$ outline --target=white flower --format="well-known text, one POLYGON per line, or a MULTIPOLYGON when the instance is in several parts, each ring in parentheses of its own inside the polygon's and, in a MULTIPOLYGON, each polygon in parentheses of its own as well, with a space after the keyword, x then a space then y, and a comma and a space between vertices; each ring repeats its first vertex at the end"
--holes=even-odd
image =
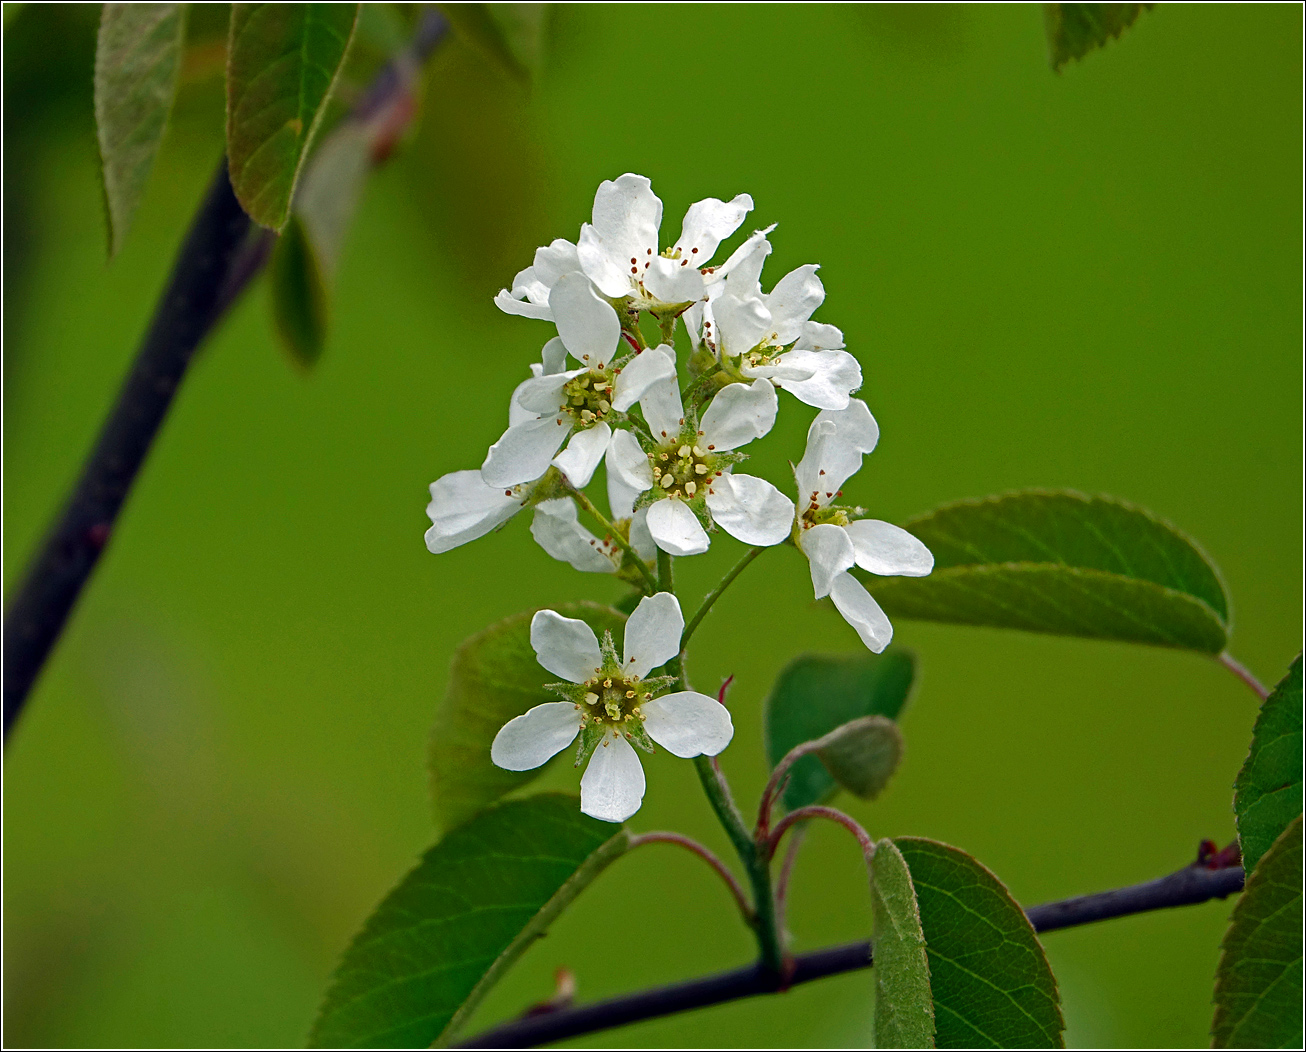
POLYGON ((581 811, 603 821, 623 822, 639 809, 646 788, 642 766, 632 744, 651 752, 655 742, 682 758, 719 754, 734 736, 729 711, 714 699, 690 690, 654 697, 672 677, 648 678, 648 672, 677 655, 685 622, 675 596, 664 592, 643 599, 626 622, 622 662, 606 632, 602 647, 589 625, 543 609, 531 621, 531 642, 541 666, 568 682, 550 686, 568 700, 538 705, 504 725, 494 739, 490 755, 495 764, 511 771, 535 769, 581 736, 576 766, 589 761, 581 781, 581 811))
MULTIPOLYGON (((622 571, 625 553, 610 535, 600 538, 580 524, 576 504, 572 499, 566 497, 542 502, 536 506, 530 532, 542 548, 551 556, 583 572, 618 573, 622 571)), ((637 494, 610 473, 607 482, 613 528, 620 530, 641 558, 651 565, 656 557, 656 549, 647 525, 647 509, 633 510, 633 502, 637 494)))
POLYGON ((794 503, 770 483, 747 474, 732 474, 731 467, 743 457, 733 451, 770 431, 777 412, 777 396, 769 381, 727 385, 716 396, 699 421, 687 420, 674 379, 651 385, 640 404, 652 432, 652 447, 646 450, 630 431, 615 435, 607 456, 608 472, 641 493, 652 489, 654 498, 648 507, 648 527, 657 546, 677 557, 707 551, 710 542, 703 521, 714 522, 731 535, 750 545, 773 545, 789 536, 793 523, 794 503))
POLYGON ((850 394, 862 384, 862 373, 857 359, 844 350, 843 335, 837 327, 811 321, 810 316, 823 301, 825 293, 814 264, 797 268, 780 280, 769 294, 761 292, 760 273, 772 246, 765 239, 754 238, 746 256, 733 263, 718 293, 707 302, 702 318, 703 337, 724 362, 737 359, 739 372, 748 378, 766 378, 804 402, 822 409, 843 409, 848 405, 850 394))
POLYGON ((628 173, 613 181, 603 181, 596 194, 591 223, 583 225, 578 246, 560 238, 536 252, 533 264, 515 277, 511 291, 502 289, 494 301, 505 312, 553 321, 557 312, 549 294, 561 276, 581 270, 605 296, 615 300, 630 298, 636 311, 692 302, 703 297, 704 280, 701 272, 723 240, 735 231, 753 205, 750 195, 740 194, 728 203, 710 197, 691 206, 685 215, 680 238, 665 253, 659 253, 658 238, 663 203, 653 194, 648 178, 628 173))
POLYGON ((433 524, 425 533, 426 546, 433 553, 443 553, 486 534, 505 522, 520 510, 530 498, 538 479, 528 483, 505 487, 492 487, 484 482, 478 470, 463 470, 444 475, 430 485, 431 500, 426 510, 433 524))
POLYGON ((934 558, 922 542, 906 531, 885 521, 849 517, 849 509, 833 504, 846 480, 860 468, 863 455, 872 451, 878 440, 878 427, 865 403, 853 398, 845 410, 823 410, 810 426, 805 454, 795 470, 799 496, 798 545, 807 556, 816 599, 829 595, 837 608, 871 651, 879 654, 892 639, 892 625, 876 601, 848 571, 855 565, 878 575, 927 576, 933 569, 934 558))

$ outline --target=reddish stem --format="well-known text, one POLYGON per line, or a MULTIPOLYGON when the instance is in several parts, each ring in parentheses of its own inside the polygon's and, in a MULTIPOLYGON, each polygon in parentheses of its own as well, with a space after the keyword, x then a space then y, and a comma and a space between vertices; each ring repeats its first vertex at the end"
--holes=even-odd
POLYGON ((679 845, 708 863, 728 886, 745 921, 751 925, 755 923, 756 915, 749 903, 741 886, 729 869, 716 855, 703 845, 683 835, 667 831, 656 831, 632 837, 630 844, 631 849, 645 844, 662 842, 679 845))

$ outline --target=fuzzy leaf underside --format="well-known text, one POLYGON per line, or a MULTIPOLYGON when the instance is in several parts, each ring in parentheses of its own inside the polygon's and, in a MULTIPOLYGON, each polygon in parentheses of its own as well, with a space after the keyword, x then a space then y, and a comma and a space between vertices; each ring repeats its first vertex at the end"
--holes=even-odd
POLYGON ((935 1021, 930 969, 916 896, 907 863, 892 840, 884 839, 876 845, 871 878, 873 925, 872 951, 875 985, 874 1021, 876 1048, 934 1048, 935 1021))
POLYGON ((1235 784, 1235 813, 1244 868, 1250 875, 1260 859, 1288 825, 1303 809, 1303 779, 1302 658, 1300 654, 1294 661, 1287 676, 1277 685, 1263 705, 1256 721, 1250 751, 1235 784))

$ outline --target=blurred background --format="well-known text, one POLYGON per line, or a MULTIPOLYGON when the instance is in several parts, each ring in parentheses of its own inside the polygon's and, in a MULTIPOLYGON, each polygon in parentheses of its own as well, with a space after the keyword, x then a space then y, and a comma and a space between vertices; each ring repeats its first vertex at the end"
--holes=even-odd
MULTIPOLYGON (((848 495, 893 521, 953 499, 1036 485, 1113 494, 1149 508, 1195 536, 1223 569, 1235 607, 1234 652, 1269 684, 1282 677, 1301 640, 1301 7, 1160 4, 1109 47, 1052 74, 1038 6, 557 6, 542 79, 526 92, 453 40, 434 57, 417 137, 371 181, 342 259, 327 352, 308 376, 291 366, 275 341, 263 278, 201 352, 96 573, 6 752, 4 776, 4 1037, 11 1046, 257 1046, 302 1044, 340 950, 433 838, 424 764, 427 732, 457 642, 503 615, 572 598, 616 599, 622 587, 547 559, 520 518, 496 535, 437 558, 422 546, 428 482, 479 462, 504 424, 506 401, 549 326, 499 313, 490 300, 549 238, 575 238, 601 179, 643 172, 665 202, 668 241, 691 201, 749 191, 758 205, 743 230, 778 221, 768 280, 817 261, 829 296, 816 318, 842 326, 883 436, 848 495)), ((1256 699, 1210 659, 1156 649, 900 622, 895 641, 916 651, 922 675, 905 718, 906 764, 880 802, 847 806, 876 835, 925 834, 970 850, 1028 904, 1150 878, 1189 862, 1201 838, 1232 839, 1231 785, 1249 744, 1256 699)), ((97 5, 28 5, 8 23, 4 41, 4 581, 8 595, 73 480, 127 368, 184 231, 222 149, 221 62, 192 62, 145 200, 121 256, 108 264, 90 97, 97 5)), ((585 1000, 745 963, 753 949, 719 884, 688 855, 655 846, 619 862, 494 991, 470 1025, 475 1030, 551 996, 554 968, 570 966, 585 1000), (634 891, 638 908, 602 909, 634 891)), ((1213 974, 1230 903, 1214 903, 1048 935, 1072 1045, 1206 1045, 1213 974)), ((787 548, 769 555, 728 592, 695 641, 694 685, 711 691, 730 673, 737 736, 722 760, 741 800, 755 800, 765 778, 759 705, 777 671, 798 652, 860 648, 833 608, 813 604, 804 560, 787 548)), ((864 971, 762 998, 592 1036, 591 1045, 859 1046, 869 1042, 872 975, 864 971)), ((868 891, 856 848, 839 830, 815 829, 796 872, 791 921, 799 951, 869 935, 868 891)), ((657 754, 635 830, 675 827, 728 852, 688 764, 657 754)), ((749 469, 782 478, 815 411, 782 394, 782 414, 749 469)), ((743 549, 724 535, 706 556, 679 562, 682 595, 701 596, 743 549)), ((575 773, 562 767, 542 784, 574 790, 575 773)))

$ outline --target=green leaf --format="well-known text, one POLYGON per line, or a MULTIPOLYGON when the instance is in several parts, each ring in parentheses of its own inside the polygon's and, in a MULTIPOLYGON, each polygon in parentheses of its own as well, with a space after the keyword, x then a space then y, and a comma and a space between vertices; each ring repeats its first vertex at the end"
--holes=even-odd
POLYGON ((948 505, 907 522, 905 528, 925 543, 935 555, 935 570, 927 578, 882 577, 856 572, 890 616, 1151 644, 1218 653, 1226 644, 1229 622, 1228 601, 1217 569, 1191 539, 1149 513, 1111 498, 1033 490, 948 505))
POLYGON ((1277 685, 1263 705, 1256 721, 1249 755, 1238 776, 1235 786, 1235 808, 1241 853, 1245 870, 1250 874, 1264 853, 1288 825, 1303 809, 1303 703, 1302 658, 1300 654, 1291 665, 1288 675, 1277 685))
POLYGON ((1214 1047, 1302 1048, 1303 1037, 1302 867, 1303 845, 1302 820, 1300 813, 1260 859, 1233 911, 1230 927, 1223 941, 1215 988, 1216 1007, 1212 1029, 1214 1047))
POLYGON ((1102 47, 1111 39, 1118 38, 1125 28, 1133 24, 1142 10, 1154 6, 1148 3, 1063 3, 1044 5, 1046 34, 1048 40, 1050 61, 1054 70, 1058 70, 1071 59, 1080 59, 1092 50, 1102 47))
POLYGON ((876 1048, 934 1048, 935 1020, 929 965, 916 895, 906 862, 893 841, 885 839, 877 844, 872 866, 871 883, 873 923, 872 955, 876 990, 874 1020, 876 1048))
POLYGON ((231 184, 243 208, 257 223, 280 232, 289 220, 291 200, 310 146, 324 114, 358 18, 359 4, 237 4, 232 5, 228 53, 226 137, 231 184))
POLYGON ((309 1038, 311 1047, 424 1047, 451 1037, 487 990, 589 883, 630 845, 625 829, 582 815, 577 797, 565 794, 545 794, 505 803, 482 813, 449 834, 425 854, 418 866, 387 896, 345 953, 309 1038))
POLYGON ((917 898, 928 953, 936 1026, 936 1043, 939 1048, 1033 1047, 1064 1047, 1058 989, 1044 952, 1026 915, 996 876, 965 852, 933 840, 909 837, 894 839, 908 865, 917 898))
MULTIPOLYGON (((877 715, 896 720, 907 700, 914 675, 914 657, 908 650, 891 649, 878 656, 864 652, 842 655, 803 654, 781 671, 764 705, 765 739, 768 760, 771 769, 795 746, 817 739, 845 723, 863 716, 877 715)), ((830 798, 839 788, 834 778, 816 756, 804 756, 791 767, 789 780, 781 801, 789 811, 830 798)))
POLYGON ((844 725, 846 729, 816 753, 824 766, 839 785, 862 799, 873 800, 882 792, 900 763, 904 747, 901 732, 892 720, 882 716, 868 716, 844 725))
POLYGON ((473 49, 520 81, 529 81, 538 74, 544 53, 545 35, 549 3, 445 3, 438 6, 459 37, 473 49))
POLYGON ((94 83, 94 101, 104 194, 109 224, 110 256, 119 252, 139 203, 161 142, 176 91, 185 38, 186 4, 104 3, 97 38, 94 83))
MULTIPOLYGON (((437 823, 443 830, 458 825, 493 801, 537 778, 544 768, 514 773, 495 766, 490 759, 490 745, 503 724, 538 704, 560 700, 543 686, 559 678, 540 667, 530 644, 530 623, 535 610, 510 617, 465 640, 455 653, 447 694, 436 712, 428 753, 430 780, 437 823)), ((582 602, 553 606, 561 615, 585 620, 601 638, 603 630, 611 630, 619 645, 626 616, 606 606, 582 602)))
POLYGON ((291 358, 300 368, 308 369, 320 358, 325 342, 329 316, 329 297, 319 258, 310 241, 303 222, 297 214, 293 214, 275 247, 269 264, 274 318, 278 335, 291 358))

